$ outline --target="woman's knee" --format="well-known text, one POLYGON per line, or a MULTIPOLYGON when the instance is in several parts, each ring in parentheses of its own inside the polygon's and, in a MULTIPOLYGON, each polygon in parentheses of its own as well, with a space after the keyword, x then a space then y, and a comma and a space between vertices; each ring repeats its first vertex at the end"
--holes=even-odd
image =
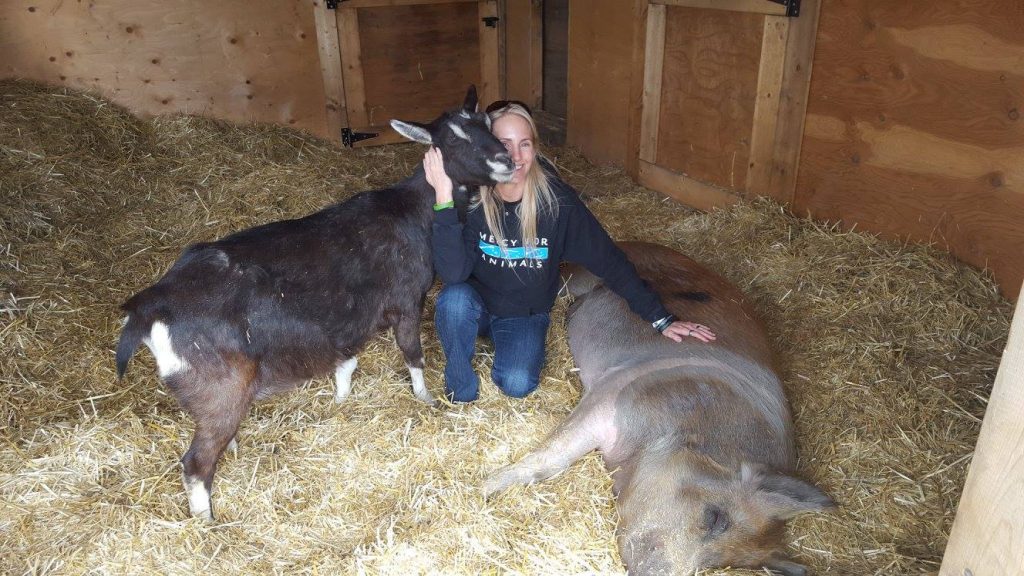
POLYGON ((512 397, 521 398, 528 395, 537 388, 539 381, 539 374, 532 373, 527 367, 521 368, 509 369, 492 372, 492 377, 495 383, 502 391, 505 394, 512 397))
POLYGON ((480 301, 475 289, 464 283, 445 285, 439 294, 435 304, 435 317, 440 321, 476 320, 480 314, 480 301))

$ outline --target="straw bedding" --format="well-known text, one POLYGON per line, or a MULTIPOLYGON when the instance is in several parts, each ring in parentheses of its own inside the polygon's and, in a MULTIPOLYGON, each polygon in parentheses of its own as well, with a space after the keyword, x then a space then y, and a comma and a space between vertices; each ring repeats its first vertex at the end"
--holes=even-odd
MULTIPOLYGON (((389 183, 407 174, 422 157, 422 146, 411 145, 345 150, 296 132, 265 126, 240 127, 188 116, 142 121, 96 96, 23 83, 1 82, 0 95, 0 573, 79 573, 622 574, 613 534, 616 520, 609 476, 594 453, 553 480, 483 501, 479 488, 486 473, 523 455, 569 413, 581 394, 563 331, 565 301, 555 308, 547 364, 539 391, 525 400, 505 399, 490 383, 487 345, 477 361, 484 380, 479 402, 430 410, 413 399, 400 353, 388 334, 376 338, 361 357, 351 398, 342 407, 332 404, 332 382, 323 378, 255 408, 240 430, 238 455, 225 454, 214 484, 214 525, 188 519, 177 461, 190 440, 191 423, 159 384, 149 352, 140 351, 123 382, 115 379, 112 349, 119 331, 119 304, 165 271, 187 243, 215 238, 249 225, 306 214, 364 189, 389 183)), ((699 215, 633 184, 619 170, 592 166, 571 149, 548 149, 566 178, 583 192, 614 238, 654 240, 680 249, 724 274, 753 297, 773 337, 796 418, 801 474, 825 488, 843 506, 837 514, 805 517, 791 524, 792 552, 819 574, 913 574, 937 570, 1005 339, 1011 310, 988 277, 931 248, 894 243, 789 216, 771 202, 744 203, 729 210, 699 215)), ((431 323, 432 292, 423 324, 428 387, 440 397, 442 358, 431 323)))

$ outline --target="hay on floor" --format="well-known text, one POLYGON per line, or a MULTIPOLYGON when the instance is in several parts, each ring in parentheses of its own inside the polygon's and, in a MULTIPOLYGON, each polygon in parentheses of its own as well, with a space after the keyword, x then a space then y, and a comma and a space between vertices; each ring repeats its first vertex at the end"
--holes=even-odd
MULTIPOLYGON (((240 127, 188 116, 141 121, 103 100, 86 94, 14 82, 0 84, 0 573, 130 573, 539 574, 622 573, 613 535, 616 520, 609 476, 594 453, 556 479, 483 501, 479 488, 486 473, 522 455, 568 414, 580 395, 563 329, 564 302, 554 312, 547 365, 540 390, 525 400, 506 399, 489 383, 487 347, 478 362, 484 376, 481 398, 475 405, 428 409, 414 400, 400 355, 390 336, 382 335, 362 354, 350 400, 335 407, 327 378, 257 407, 242 426, 238 456, 225 455, 216 479, 213 502, 220 521, 211 526, 188 519, 177 461, 190 439, 191 423, 157 382, 149 352, 140 351, 122 383, 115 379, 112 349, 119 331, 119 303, 164 272, 185 245, 266 221, 305 214, 359 191, 406 176, 423 155, 416 144, 346 150, 295 132, 267 126, 240 127)), ((566 178, 580 189, 615 238, 657 241, 681 249, 726 275, 753 297, 775 341, 796 421, 801 474, 823 486, 843 506, 837 514, 801 518, 792 524, 793 552, 819 574, 910 574, 937 570, 1007 331, 1011 310, 988 277, 930 248, 894 243, 789 216, 773 203, 759 202, 699 215, 631 183, 619 170, 592 166, 570 149, 547 150, 566 178)), ((423 323, 428 387, 440 396, 442 358, 427 310, 423 323)))

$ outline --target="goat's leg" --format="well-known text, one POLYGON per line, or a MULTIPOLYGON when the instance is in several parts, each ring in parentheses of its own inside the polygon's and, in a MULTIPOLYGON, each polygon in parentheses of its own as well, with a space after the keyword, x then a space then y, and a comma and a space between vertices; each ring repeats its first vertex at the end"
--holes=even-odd
POLYGON ((182 458, 183 470, 182 478, 192 516, 208 520, 213 520, 211 497, 212 483, 219 459, 229 444, 233 442, 241 421, 248 411, 254 396, 254 386, 255 364, 247 360, 241 365, 225 359, 226 373, 222 372, 210 378, 202 378, 200 372, 194 372, 176 382, 175 388, 180 394, 186 409, 190 412, 196 424, 196 429, 189 449, 182 458))
POLYGON ((336 365, 335 374, 335 390, 334 401, 339 404, 343 402, 349 395, 351 391, 351 381, 353 373, 357 366, 357 357, 353 356, 336 365))
POLYGON ((418 310, 414 312, 406 312, 400 316, 394 328, 396 342, 403 353, 406 364, 411 376, 413 392, 418 399, 427 404, 433 406, 437 403, 426 387, 423 375, 423 369, 425 365, 420 336, 420 315, 418 310))

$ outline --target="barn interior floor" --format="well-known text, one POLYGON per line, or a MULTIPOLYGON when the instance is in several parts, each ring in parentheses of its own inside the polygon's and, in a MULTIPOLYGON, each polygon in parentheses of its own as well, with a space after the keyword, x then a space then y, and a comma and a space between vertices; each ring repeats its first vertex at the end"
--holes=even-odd
MULTIPOLYGON (((214 486, 215 525, 189 520, 177 463, 191 435, 191 423, 159 385, 149 352, 139 352, 123 382, 116 379, 113 358, 123 300, 161 275, 185 245, 270 220, 303 215, 364 189, 389 183, 409 173, 424 154, 418 144, 347 150, 296 132, 269 126, 236 126, 188 116, 140 120, 96 96, 16 82, 0 82, 0 573, 78 573, 623 574, 614 539, 616 518, 609 476, 594 453, 555 479, 485 501, 479 491, 485 474, 521 456, 569 413, 581 392, 565 339, 563 300, 555 308, 542 386, 524 401, 502 397, 488 380, 489 356, 481 354, 482 398, 474 404, 429 409, 414 399, 400 354, 390 336, 382 335, 361 355, 352 396, 342 407, 333 404, 331 383, 324 378, 256 407, 239 432, 240 451, 224 456, 214 486)), ((842 506, 837 513, 802 517, 791 523, 791 552, 818 574, 914 574, 937 571, 1006 336, 1011 309, 988 276, 928 247, 898 244, 793 217, 769 202, 746 203, 708 214, 696 213, 632 183, 619 169, 591 165, 570 148, 547 149, 563 176, 580 190, 614 238, 651 240, 681 249, 734 281, 754 300, 772 335, 796 421, 800 474, 822 486, 842 506)), ((428 388, 440 397, 442 356, 431 324, 433 292, 423 322, 428 388)))

